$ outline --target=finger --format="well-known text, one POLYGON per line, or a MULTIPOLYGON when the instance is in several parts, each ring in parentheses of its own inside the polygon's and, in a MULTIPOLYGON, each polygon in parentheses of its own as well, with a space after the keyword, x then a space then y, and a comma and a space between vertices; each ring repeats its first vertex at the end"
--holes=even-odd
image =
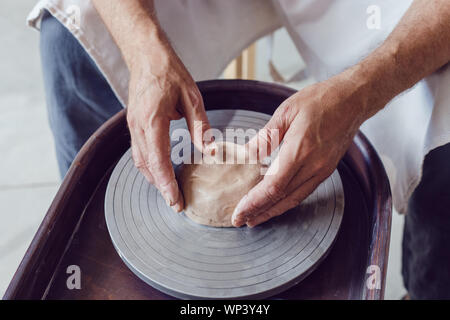
POLYGON ((132 157, 135 167, 139 169, 139 170, 144 176, 149 183, 154 184, 154 179, 147 167, 143 155, 147 153, 146 150, 145 137, 137 133, 136 134, 134 129, 130 128, 131 141, 132 157))
POLYGON ((247 221, 252 219, 265 212, 275 206, 279 202, 284 201, 286 197, 292 193, 307 181, 311 179, 315 174, 313 168, 315 166, 303 166, 299 170, 291 180, 285 189, 285 197, 281 198, 277 203, 267 202, 267 204, 259 208, 259 210, 255 211, 251 214, 246 217, 247 221))
POLYGON ((286 141, 284 145, 282 146, 278 155, 272 163, 263 179, 242 198, 236 207, 232 216, 232 222, 234 226, 240 226, 244 224, 249 216, 253 215, 267 206, 272 206, 282 199, 286 196, 286 188, 292 179, 300 169, 301 163, 296 157, 292 150, 298 150, 298 146, 295 145, 291 146, 291 142, 286 141))
POLYGON ((168 205, 172 207, 175 211, 179 212, 184 208, 183 198, 179 189, 175 176, 170 157, 169 119, 164 118, 160 118, 157 116, 152 116, 145 131, 145 136, 147 148, 146 165, 154 179, 156 186, 161 193, 168 205))
MULTIPOLYGON (((308 161, 309 164, 302 167, 296 175, 291 181, 286 188, 286 194, 290 195, 308 181, 312 179, 317 176, 322 178, 319 183, 324 180, 334 171, 335 167, 333 167, 333 170, 329 170, 330 167, 321 165, 322 161, 308 161)), ((277 204, 265 206, 265 207, 247 217, 247 221, 252 220, 260 215, 265 214, 267 217, 267 212, 270 212, 273 207, 279 207, 278 202, 277 204)), ((280 200, 279 203, 286 201, 289 201, 289 196, 285 198, 280 200)))
POLYGON ((277 109, 277 110, 267 124, 261 129, 258 132, 246 145, 247 149, 249 152, 250 159, 254 160, 258 160, 263 159, 270 155, 280 144, 285 134, 289 127, 284 120, 284 118, 280 115, 281 109, 277 109))
POLYGON ((298 188, 284 199, 276 204, 271 208, 260 214, 252 218, 247 221, 247 226, 253 227, 267 221, 272 218, 278 216, 291 209, 296 207, 313 192, 322 181, 324 179, 319 176, 315 176, 310 179, 304 183, 298 188))
POLYGON ((204 106, 202 97, 195 83, 194 86, 186 89, 182 89, 182 107, 191 136, 193 142, 196 147, 201 151, 203 148, 204 141, 203 140, 205 131, 211 128, 208 120, 204 106))

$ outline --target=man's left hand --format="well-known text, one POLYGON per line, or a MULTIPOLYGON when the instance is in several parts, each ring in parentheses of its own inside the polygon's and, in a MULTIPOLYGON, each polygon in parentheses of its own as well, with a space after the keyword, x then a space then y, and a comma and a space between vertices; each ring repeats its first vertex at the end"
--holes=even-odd
POLYGON ((232 217, 232 224, 238 227, 246 224, 250 227, 256 226, 297 206, 324 180, 334 171, 339 161, 345 153, 362 122, 368 118, 365 106, 364 87, 350 80, 350 76, 345 73, 321 83, 315 84, 296 93, 281 104, 263 130, 248 143, 249 151, 257 153, 260 158, 266 156, 262 147, 269 146, 268 154, 278 146, 279 142, 283 140, 277 156, 261 182, 248 192, 237 205, 232 217), (276 130, 280 139, 274 139, 276 130))

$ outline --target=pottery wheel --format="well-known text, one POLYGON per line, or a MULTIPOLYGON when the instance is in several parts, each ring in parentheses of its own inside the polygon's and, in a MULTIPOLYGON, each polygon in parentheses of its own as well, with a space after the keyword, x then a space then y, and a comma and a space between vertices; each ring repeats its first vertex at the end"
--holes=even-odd
MULTIPOLYGON (((344 210, 344 196, 342 184, 337 170, 326 180, 298 207, 268 222, 254 228, 218 228, 205 226, 194 223, 182 213, 178 215, 168 207, 156 188, 147 182, 142 174, 134 167, 129 149, 115 167, 108 184, 105 201, 106 222, 113 243, 121 258, 134 273, 150 285, 168 294, 179 298, 200 299, 266 298, 291 287, 310 274, 325 257, 337 236, 344 210)), ((212 127, 222 130, 226 128, 259 129, 270 119, 270 115, 242 110, 218 110, 207 112, 212 127)), ((172 122, 171 131, 187 127, 184 119, 172 122)))

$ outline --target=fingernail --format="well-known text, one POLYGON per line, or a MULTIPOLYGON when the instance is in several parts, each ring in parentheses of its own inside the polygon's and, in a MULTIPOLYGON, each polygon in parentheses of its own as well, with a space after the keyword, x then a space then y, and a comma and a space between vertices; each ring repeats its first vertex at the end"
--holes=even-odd
POLYGON ((182 207, 180 203, 179 202, 174 205, 170 207, 174 210, 174 211, 178 213, 182 211, 183 208, 182 207))
POLYGON ((161 185, 158 189, 160 190, 161 194, 166 202, 167 206, 174 206, 178 201, 178 186, 176 180, 172 181, 168 184, 163 187, 161 185))
POLYGON ((232 218, 232 225, 235 227, 241 227, 244 223, 241 221, 233 220, 232 218))
POLYGON ((237 226, 241 226, 245 222, 241 220, 243 219, 237 216, 239 215, 246 204, 247 199, 247 195, 245 195, 239 202, 235 208, 232 215, 232 221, 233 225, 237 226))
POLYGON ((242 210, 246 203, 248 195, 244 195, 242 199, 239 202, 235 208, 233 212, 233 217, 237 217, 235 216, 242 210))
POLYGON ((175 200, 171 197, 169 193, 163 193, 163 198, 164 198, 167 205, 171 207, 174 205, 175 205, 175 200))

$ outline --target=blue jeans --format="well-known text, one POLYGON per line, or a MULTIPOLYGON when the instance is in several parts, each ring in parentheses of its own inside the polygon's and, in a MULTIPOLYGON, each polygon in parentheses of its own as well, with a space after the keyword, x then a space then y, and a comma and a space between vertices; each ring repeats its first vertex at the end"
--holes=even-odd
MULTIPOLYGON (((41 52, 48 109, 50 123, 54 136, 59 167, 63 177, 78 151, 91 134, 104 122, 123 108, 95 64, 73 36, 52 16, 46 12, 41 27, 41 52)), ((425 158, 422 180, 410 199, 406 220, 403 244, 403 274, 405 285, 412 299, 450 298, 450 143, 433 151, 425 158)))
POLYGON ((68 30, 56 19, 45 11, 41 26, 40 47, 47 106, 50 126, 53 132, 59 169, 62 177, 64 176, 81 147, 94 132, 108 119, 123 108, 94 62, 68 30))

